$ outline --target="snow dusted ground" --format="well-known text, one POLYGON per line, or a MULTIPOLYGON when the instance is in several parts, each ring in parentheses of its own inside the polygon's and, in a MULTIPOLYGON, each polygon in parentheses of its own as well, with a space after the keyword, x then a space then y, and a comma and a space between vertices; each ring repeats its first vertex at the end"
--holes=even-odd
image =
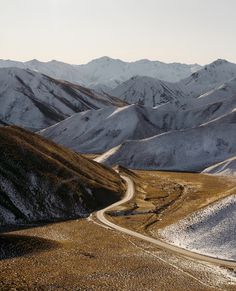
POLYGON ((125 167, 136 169, 153 169, 185 171, 202 171, 209 166, 226 159, 230 158, 236 154, 236 141, 235 137, 236 123, 236 111, 198 127, 182 130, 171 131, 146 139, 135 141, 127 141, 105 153, 95 160, 101 162, 107 165, 121 165, 125 167))
POLYGON ((190 216, 178 222, 159 231, 159 234, 170 243, 189 250, 200 253, 219 258, 232 260, 236 260, 236 195, 232 195, 212 204, 201 210, 194 213, 190 216))
POLYGON ((76 114, 60 123, 54 125, 39 132, 42 136, 52 139, 56 142, 79 152, 94 153, 100 153, 120 144, 126 140, 131 139, 136 140, 154 135, 162 131, 158 126, 158 117, 155 109, 136 105, 131 105, 122 108, 110 107, 98 110, 91 110, 77 114, 76 114))
POLYGON ((215 174, 219 175, 232 176, 236 176, 236 157, 234 157, 229 159, 228 159, 219 163, 209 167, 202 172, 204 173, 215 174))
MULTIPOLYGON (((175 102, 162 105, 154 108, 138 105, 132 105, 121 108, 112 107, 99 110, 91 110, 76 114, 67 119, 41 131, 40 134, 72 149, 78 151, 90 153, 103 153, 113 147, 121 144, 128 140, 138 140, 154 136, 166 132, 194 128, 221 117, 232 113, 232 108, 236 107, 236 95, 230 98, 225 98, 224 102, 216 101, 211 102, 207 98, 205 103, 203 98, 194 100, 190 99, 185 108, 175 102)), ((183 97, 182 102, 186 101, 183 97)))

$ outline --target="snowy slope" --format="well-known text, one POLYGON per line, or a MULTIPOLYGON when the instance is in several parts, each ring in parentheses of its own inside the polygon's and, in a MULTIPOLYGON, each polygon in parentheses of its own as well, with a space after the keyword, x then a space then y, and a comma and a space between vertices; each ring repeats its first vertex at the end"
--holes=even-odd
POLYGON ((213 174, 229 176, 235 176, 236 174, 236 157, 234 156, 235 157, 226 160, 214 165, 209 167, 202 172, 204 173, 213 174))
POLYGON ((212 101, 207 99, 203 102, 204 98, 196 99, 190 102, 186 108, 181 108, 176 102, 170 103, 154 108, 138 105, 127 106, 121 109, 113 107, 99 110, 91 110, 83 113, 79 113, 40 132, 40 134, 77 151, 87 153, 102 153, 110 149, 115 146, 123 143, 127 140, 137 140, 153 136, 162 133, 175 130, 180 130, 194 128, 211 121, 232 113, 232 108, 236 108, 236 95, 223 99, 223 101, 212 101))
POLYGON ((93 108, 96 109, 112 105, 116 105, 120 106, 124 104, 118 99, 102 94, 97 93, 86 88, 66 82, 53 79, 47 76, 33 71, 16 68, 2 68, 0 71, 0 119, 8 123, 17 125, 34 130, 41 129, 56 123, 75 113, 93 108))
POLYGON ((135 103, 136 104, 140 104, 154 107, 161 104, 169 102, 177 101, 185 96, 184 95, 179 86, 175 84, 158 80, 151 77, 140 76, 136 76, 123 83, 118 86, 114 89, 110 91, 111 95, 116 96, 121 99, 131 104, 135 103))
POLYGON ((49 138, 58 143, 66 146, 78 152, 93 153, 101 153, 113 147, 118 145, 126 140, 132 139, 134 140, 152 136, 162 131, 162 129, 158 126, 159 120, 155 109, 136 105, 131 105, 122 108, 110 107, 98 110, 91 110, 76 114, 69 118, 46 129, 39 132, 42 136, 49 138))
POLYGON ((110 165, 118 164, 129 168, 140 169, 158 169, 167 170, 190 171, 201 171, 211 165, 218 163, 235 155, 236 151, 236 141, 235 137, 236 123, 236 110, 229 114, 198 127, 189 129, 172 131, 149 138, 137 141, 128 141, 117 147, 112 149, 95 160, 110 165))
POLYGON ((163 238, 168 241, 168 242, 195 252, 204 254, 219 258, 232 260, 236 260, 236 239, 235 235, 236 229, 236 195, 232 195, 212 204, 201 210, 194 213, 190 216, 178 222, 159 231, 163 238))
POLYGON ((104 206, 119 199, 124 191, 124 183, 118 174, 114 171, 85 158, 82 156, 55 144, 37 135, 16 127, 0 127, 0 149, 2 154, 0 156, 0 188, 1 192, 0 207, 0 226, 35 223, 44 221, 48 222, 60 219, 68 219, 78 217, 84 217, 94 210, 104 206))
POLYGON ((236 64, 228 62, 229 61, 219 59, 194 73, 189 77, 179 82, 178 84, 185 94, 192 97, 197 97, 210 91, 218 87, 224 83, 236 77, 236 64))
POLYGON ((19 62, 8 60, 0 60, 0 67, 15 67, 34 70, 45 74, 57 79, 61 79, 80 84, 90 88, 101 89, 108 91, 112 88, 136 75, 144 75, 163 80, 172 82, 176 82, 191 75, 194 72, 201 67, 198 65, 188 65, 176 63, 168 64, 156 61, 142 60, 134 62, 125 62, 120 60, 107 57, 101 57, 103 58, 96 59, 84 65, 72 65, 60 62, 54 60, 49 62, 41 62, 37 60, 33 60, 26 62, 19 62))
POLYGON ((226 99, 235 95, 236 95, 236 78, 233 78, 226 82, 225 82, 218 87, 198 97, 198 102, 206 103, 213 102, 225 101, 226 99))
POLYGON ((176 83, 165 82, 154 78, 143 76, 145 77, 139 76, 133 77, 127 81, 119 85, 114 89, 110 91, 112 95, 116 96, 130 103, 140 103, 149 106, 155 106, 176 100, 182 104, 188 103, 191 106, 188 99, 192 99, 194 97, 205 98, 205 102, 221 100, 225 97, 230 97, 236 93, 236 83, 235 79, 236 75, 236 64, 230 63, 224 60, 217 60, 194 73, 188 78, 176 83))

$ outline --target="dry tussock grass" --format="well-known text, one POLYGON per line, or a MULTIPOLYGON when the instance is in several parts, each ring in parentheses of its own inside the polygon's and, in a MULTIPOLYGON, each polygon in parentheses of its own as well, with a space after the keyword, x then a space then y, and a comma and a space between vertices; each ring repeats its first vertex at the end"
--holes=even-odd
POLYGON ((155 229, 164 227, 173 223, 210 204, 222 198, 235 193, 236 187, 236 183, 232 178, 192 173, 162 172, 156 171, 134 171, 135 175, 131 174, 135 184, 136 192, 134 199, 117 210, 125 210, 127 214, 131 209, 131 215, 121 216, 112 218, 118 223, 124 224, 138 231, 148 232, 155 229))

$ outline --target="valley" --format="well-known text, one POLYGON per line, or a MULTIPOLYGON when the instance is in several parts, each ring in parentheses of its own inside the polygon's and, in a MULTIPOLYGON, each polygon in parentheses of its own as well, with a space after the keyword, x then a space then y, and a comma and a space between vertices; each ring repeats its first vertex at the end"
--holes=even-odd
POLYGON ((188 0, 113 1, 75 0, 10 0, 1 0, 0 21, 0 291, 236 291, 236 59, 235 21, 236 1, 188 0))
POLYGON ((132 200, 115 209, 109 213, 114 221, 123 219, 128 224, 130 223, 131 227, 138 231, 142 231, 151 234, 157 228, 162 228, 170 225, 196 211, 222 198, 229 196, 235 192, 236 188, 236 183, 234 179, 226 177, 191 173, 168 172, 154 171, 132 171, 121 168, 121 173, 125 173, 134 181, 135 195, 132 200))
MULTIPOLYGON (((219 290, 233 290, 236 282, 236 276, 233 270, 216 266, 206 262, 193 260, 159 248, 154 245, 108 228, 99 222, 93 214, 90 218, 58 223, 1 234, 0 241, 5 241, 5 246, 11 255, 0 260, 1 271, 0 276, 0 287, 4 290, 17 287, 26 290, 36 289, 41 290, 45 289, 68 290, 74 289, 85 290, 95 289, 100 290, 109 290, 114 287, 118 290, 156 289, 167 290, 219 290), (24 246, 24 254, 19 253, 22 242, 24 246)), ((190 177, 173 173, 159 173, 161 177, 171 189, 177 182, 193 183, 190 177)), ((115 223, 131 229, 130 216, 117 216, 112 218, 115 223)), ((132 221, 135 221, 135 225, 142 225, 135 215, 132 215, 132 221)), ((137 174, 130 173, 136 184, 138 184, 137 174)), ((147 172, 145 182, 149 181, 151 173, 147 172)), ((140 200, 139 191, 134 198, 140 200)), ((197 183, 203 183, 201 176, 197 183)), ((130 207, 124 204, 125 209, 130 207)), ((224 184, 219 181, 219 186, 224 184)), ((111 219, 110 214, 106 218, 111 219)), ((140 191, 137 186, 135 188, 140 191)))
POLYGON ((236 110, 236 65, 225 60, 217 60, 203 67, 195 65, 165 64, 147 61, 140 61, 128 64, 119 60, 113 60, 105 57, 80 67, 54 61, 45 63, 36 61, 23 62, 0 61, 0 98, 1 110, 0 147, 2 154, 0 160, 0 275, 0 290, 92 290, 197 290, 234 290, 236 285, 234 224, 236 219, 235 202, 236 110), (119 76, 120 70, 125 72, 119 76))

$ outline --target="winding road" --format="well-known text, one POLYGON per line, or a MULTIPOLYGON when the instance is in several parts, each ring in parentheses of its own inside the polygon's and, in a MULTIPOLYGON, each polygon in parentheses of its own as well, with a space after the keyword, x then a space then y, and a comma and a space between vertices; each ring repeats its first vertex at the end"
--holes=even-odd
POLYGON ((175 246, 161 240, 150 237, 125 228, 120 226, 113 223, 107 219, 105 213, 115 207, 125 203, 132 199, 135 191, 134 185, 132 180, 125 176, 121 177, 126 181, 127 185, 127 189, 125 197, 121 200, 101 210, 96 213, 97 219, 105 225, 110 227, 121 232, 154 244, 161 248, 175 253, 175 254, 184 256, 193 259, 203 261, 217 265, 228 267, 236 267, 236 262, 234 261, 220 259, 213 257, 200 254, 175 246))

